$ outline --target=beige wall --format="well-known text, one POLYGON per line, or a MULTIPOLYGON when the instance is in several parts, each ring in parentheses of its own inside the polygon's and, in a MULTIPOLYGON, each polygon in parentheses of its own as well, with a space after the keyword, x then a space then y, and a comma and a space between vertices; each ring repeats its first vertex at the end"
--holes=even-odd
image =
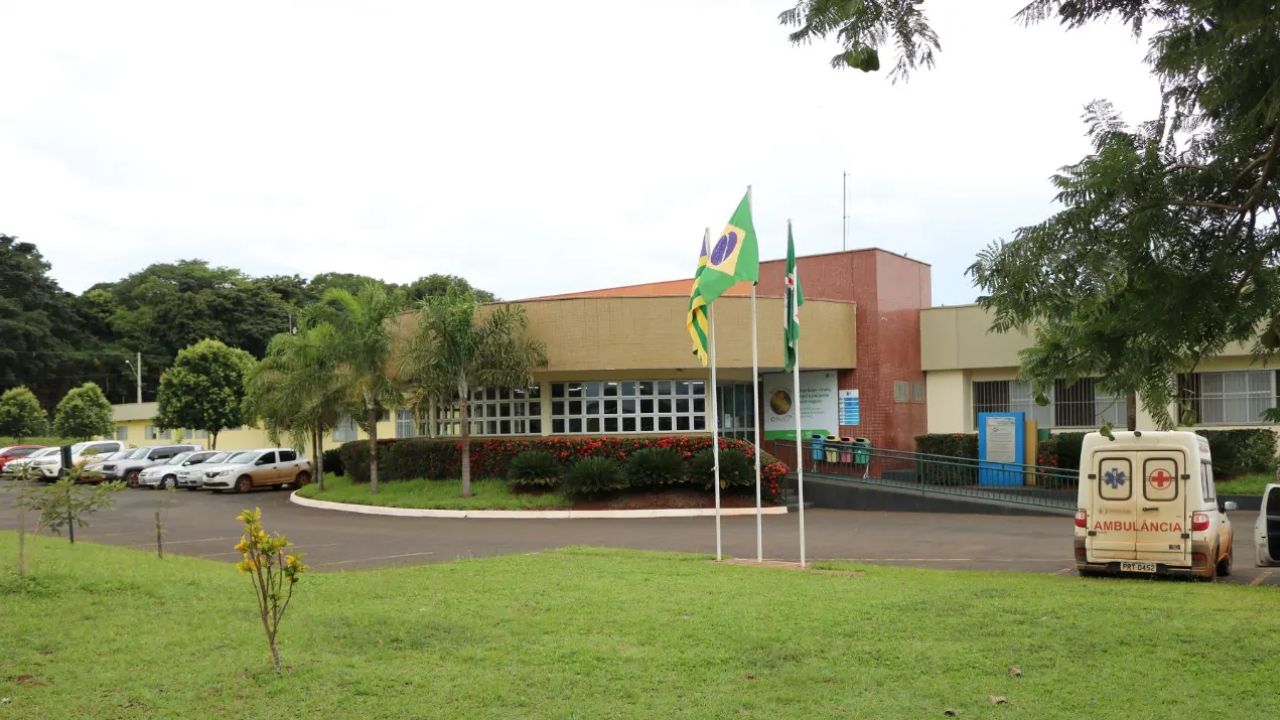
POLYGON ((926 377, 927 417, 928 433, 961 433, 970 431, 971 382, 964 371, 936 371, 927 373, 926 377))
MULTIPOLYGON (((706 372, 692 353, 685 322, 688 300, 683 297, 647 297, 643 298, 587 298, 522 302, 528 316, 530 333, 547 344, 549 365, 538 377, 582 378, 584 372, 631 371, 659 372, 654 377, 670 377, 672 369, 699 374, 706 372)), ((806 368, 856 368, 855 331, 855 306, 851 303, 812 300, 801 307, 802 346, 801 361, 806 368)), ((751 368, 750 298, 722 297, 714 303, 719 368, 751 368)), ((757 324, 761 368, 773 369, 782 367, 782 338, 783 300, 776 298, 759 298, 757 324)))

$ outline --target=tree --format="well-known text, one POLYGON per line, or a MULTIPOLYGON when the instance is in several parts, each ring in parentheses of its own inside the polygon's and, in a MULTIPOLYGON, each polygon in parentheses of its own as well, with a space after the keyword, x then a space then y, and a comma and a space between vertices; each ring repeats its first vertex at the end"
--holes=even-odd
POLYGON ((391 363, 393 343, 392 324, 401 308, 399 293, 386 291, 381 285, 371 283, 365 285, 355 294, 341 288, 330 288, 308 311, 305 321, 312 327, 319 354, 333 368, 334 384, 342 399, 341 406, 362 409, 366 416, 362 424, 369 437, 370 467, 370 493, 377 494, 377 422, 381 409, 393 406, 399 402, 399 392, 391 363))
POLYGON ((48 427, 48 416, 32 392, 26 386, 19 386, 5 391, 0 397, 0 436, 12 436, 22 443, 26 438, 46 434, 48 427))
POLYGON ((263 360, 255 366, 247 380, 246 414, 264 425, 275 443, 283 433, 289 434, 294 445, 300 447, 309 443, 316 468, 316 478, 321 491, 324 486, 323 437, 333 427, 344 412, 344 399, 332 358, 325 356, 324 349, 329 343, 324 334, 332 331, 331 326, 311 327, 305 325, 297 334, 280 334, 273 339, 263 360))
POLYGON ((111 405, 98 386, 92 382, 87 382, 69 391, 56 406, 53 426, 54 432, 59 436, 83 440, 111 434, 115 427, 111 405))
POLYGON ((207 431, 210 436, 210 448, 216 448, 217 436, 222 430, 242 426, 246 419, 244 415, 245 382, 256 360, 245 351, 229 347, 217 340, 205 339, 180 351, 172 367, 161 375, 156 423, 160 428, 189 428, 207 431))
POLYGON ((532 382, 532 370, 547 365, 545 344, 526 336, 527 319, 520 305, 499 305, 484 313, 479 313, 479 304, 471 293, 453 289, 446 296, 427 299, 420 310, 418 330, 406 355, 405 378, 429 396, 454 399, 459 404, 462 463, 462 496, 471 497, 469 400, 473 387, 524 388, 532 382))
MULTIPOLYGON (((1280 351, 1280 89, 1275 62, 1280 55, 1280 15, 1270 0, 1035 0, 1017 16, 1026 23, 1055 18, 1070 29, 1116 17, 1138 34, 1150 26, 1148 63, 1164 90, 1156 118, 1130 127, 1104 100, 1091 103, 1085 117, 1094 152, 1053 176, 1062 210, 1043 222, 1016 230, 1012 241, 992 243, 968 270, 985 295, 979 301, 993 313, 993 330, 1032 328, 1036 343, 1023 353, 1023 372, 1042 396, 1054 380, 1097 376, 1100 389, 1116 395, 1137 394, 1162 428, 1177 423, 1165 410, 1178 395, 1177 374, 1193 372, 1204 357, 1220 352, 1229 342, 1248 342, 1261 359, 1280 351)), ((847 48, 874 47, 904 29, 879 12, 894 2, 801 2, 795 9, 819 35, 837 31, 847 48)), ((904 27, 916 43, 930 42, 922 14, 904 27)), ((904 72, 929 63, 929 57, 905 51, 898 67, 904 72)))
POLYGON ((497 298, 490 292, 475 288, 464 278, 455 275, 437 274, 430 274, 419 278, 404 287, 409 303, 419 304, 424 300, 431 297, 444 297, 450 290, 455 289, 464 293, 471 292, 479 303, 493 303, 497 298))

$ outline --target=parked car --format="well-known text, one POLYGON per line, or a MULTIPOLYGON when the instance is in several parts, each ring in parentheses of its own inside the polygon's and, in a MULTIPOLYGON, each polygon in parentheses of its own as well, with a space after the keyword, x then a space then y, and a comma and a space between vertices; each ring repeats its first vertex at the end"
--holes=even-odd
POLYGON ((311 464, 294 450, 282 448, 264 448, 235 453, 223 463, 207 467, 204 472, 203 488, 218 491, 234 489, 238 492, 247 492, 256 487, 283 486, 298 486, 308 484, 311 478, 311 464))
POLYGON ((204 471, 207 467, 224 462, 234 454, 234 452, 205 450, 191 454, 176 473, 177 486, 190 490, 199 490, 203 486, 204 471))
POLYGON ((61 449, 57 447, 47 447, 35 451, 25 457, 16 458, 6 463, 2 470, 0 470, 0 475, 7 477, 16 477, 23 472, 28 465, 37 460, 52 456, 58 457, 61 449))
MULTIPOLYGON (((123 442, 112 440, 110 441, 88 441, 74 444, 70 446, 70 459, 72 465, 84 465, 96 459, 123 449, 123 442)), ((66 471, 62 463, 61 448, 55 447, 53 453, 39 457, 31 461, 30 466, 38 469, 42 480, 52 481, 62 476, 66 471)))
POLYGON ((138 475, 138 486, 165 489, 175 488, 177 481, 176 472, 182 465, 195 451, 185 451, 143 469, 138 475))
POLYGON ((108 462, 122 460, 138 450, 137 448, 129 448, 113 453, 109 454, 104 457, 101 456, 86 463, 81 472, 80 481, 86 483, 97 483, 106 479, 103 468, 108 462))
POLYGON ((1076 566, 1081 575, 1120 573, 1188 575, 1209 579, 1230 573, 1233 562, 1232 544, 1233 530, 1225 511, 1236 509, 1232 501, 1219 506, 1216 498, 1210 449, 1207 439, 1192 432, 1138 431, 1113 433, 1111 440, 1097 432, 1086 435, 1082 444, 1077 512, 1075 519, 1074 542, 1076 566))
POLYGON ((201 450, 201 446, 189 444, 178 444, 138 448, 124 459, 110 461, 104 464, 102 470, 105 479, 122 479, 131 487, 137 487, 140 474, 142 470, 150 466, 167 460, 180 453, 201 450))
POLYGON ((8 462, 20 458, 28 457, 32 453, 45 447, 40 445, 13 445, 15 446, 0 447, 0 472, 8 462))
POLYGON ((1256 557, 1256 563, 1259 567, 1280 565, 1280 484, 1272 483, 1265 486, 1254 530, 1256 557))

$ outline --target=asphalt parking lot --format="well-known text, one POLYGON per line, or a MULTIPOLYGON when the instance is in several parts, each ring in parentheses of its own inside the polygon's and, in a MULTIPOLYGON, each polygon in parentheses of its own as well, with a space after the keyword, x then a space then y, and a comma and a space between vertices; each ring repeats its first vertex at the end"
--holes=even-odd
MULTIPOLYGON (((77 539, 147 549, 155 547, 154 513, 162 511, 166 551, 230 562, 238 557, 231 547, 240 539, 235 515, 245 507, 261 507, 268 530, 283 532, 304 552, 313 570, 328 571, 448 561, 455 559, 534 551, 573 544, 706 553, 714 553, 714 521, 710 518, 588 520, 518 520, 402 518, 362 515, 306 508, 289 503, 287 491, 263 490, 244 495, 181 491, 171 492, 133 489, 118 494, 115 508, 90 517, 90 526, 77 531, 77 539)), ((811 509, 806 512, 808 558, 939 568, 1022 571, 1071 575, 1071 518, 985 515, 896 513, 811 509)), ((1255 568, 1250 540, 1255 513, 1235 512, 1230 515, 1235 529, 1235 571, 1226 583, 1280 586, 1280 568, 1255 568)), ((764 518, 765 556, 773 560, 798 559, 798 521, 795 513, 764 518)), ((755 517, 723 518, 725 555, 743 558, 755 558, 755 517)), ((16 512, 8 495, 0 492, 0 530, 16 528, 16 512)))

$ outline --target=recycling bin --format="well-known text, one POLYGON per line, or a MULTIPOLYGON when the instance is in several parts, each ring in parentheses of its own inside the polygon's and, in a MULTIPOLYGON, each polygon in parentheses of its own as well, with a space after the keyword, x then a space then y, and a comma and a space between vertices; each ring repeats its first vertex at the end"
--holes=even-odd
POLYGON ((824 449, 825 439, 823 435, 819 434, 812 434, 810 438, 811 444, 811 459, 815 462, 822 462, 825 458, 825 454, 824 449))
POLYGON ((841 440, 840 436, 828 435, 825 440, 825 449, 826 461, 830 463, 838 463, 840 460, 840 450, 838 444, 841 440))
POLYGON ((841 437, 840 456, 840 462, 844 464, 852 464, 854 460, 853 438, 847 437, 841 437))
POLYGON ((867 438, 863 437, 856 437, 852 439, 854 460, 854 464, 865 465, 869 464, 870 460, 871 441, 867 438))

